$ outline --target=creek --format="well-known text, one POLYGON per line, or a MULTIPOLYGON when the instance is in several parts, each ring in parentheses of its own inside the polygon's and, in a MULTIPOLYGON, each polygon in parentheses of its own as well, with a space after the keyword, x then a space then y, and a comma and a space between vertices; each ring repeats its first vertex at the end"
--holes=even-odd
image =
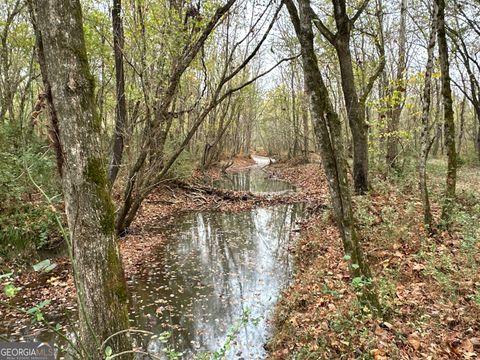
MULTIPOLYGON (((167 359, 166 350, 171 349, 184 353, 180 359, 194 359, 197 354, 219 352, 227 359, 264 359, 267 355, 264 346, 270 333, 269 320, 282 289, 286 287, 292 276, 292 257, 289 252, 295 232, 302 217, 304 205, 300 204, 284 204, 271 207, 257 208, 247 211, 226 213, 217 211, 189 212, 177 216, 173 222, 158 229, 167 241, 155 247, 148 263, 142 264, 142 269, 128 280, 130 292, 130 314, 132 325, 140 329, 150 331, 157 335, 144 337, 141 347, 161 359, 167 359), (162 334, 168 333, 168 339, 162 342, 162 334)), ((254 157, 257 165, 240 172, 228 174, 212 185, 220 188, 261 193, 275 193, 295 190, 290 184, 270 177, 261 169, 272 161, 268 158, 254 157)), ((9 337, 13 340, 52 341, 58 345, 67 345, 50 331, 39 331, 32 337, 26 327, 15 335, 9 337)), ((62 323, 74 323, 76 316, 69 315, 56 319, 62 323)), ((58 358, 65 354, 59 351, 58 358)), ((66 329, 76 328, 67 325, 66 329)))
MULTIPOLYGON (((179 217, 161 231, 167 238, 166 244, 158 249, 152 264, 148 264, 149 270, 140 277, 131 278, 129 286, 133 289, 132 304, 134 315, 140 327, 159 334, 165 331, 170 332, 169 346, 184 353, 183 359, 191 359, 197 353, 220 351, 228 342, 231 334, 231 348, 225 352, 226 359, 262 359, 266 357, 264 345, 269 335, 269 319, 282 289, 288 284, 292 274, 292 258, 288 250, 303 211, 302 204, 296 204, 254 209, 237 213, 207 212, 192 212, 179 217)), ((262 169, 266 161, 262 158, 256 157, 258 165, 241 172, 229 174, 213 184, 218 187, 234 190, 270 193, 294 189, 288 183, 268 177, 262 169)), ((161 351, 163 345, 159 339, 150 339, 146 346, 151 351, 161 351)))

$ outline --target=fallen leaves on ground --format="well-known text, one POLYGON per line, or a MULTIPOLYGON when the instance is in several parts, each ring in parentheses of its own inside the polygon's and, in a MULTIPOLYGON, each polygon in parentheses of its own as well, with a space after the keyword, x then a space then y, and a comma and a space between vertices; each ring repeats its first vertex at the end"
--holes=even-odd
MULTIPOLYGON (((232 212, 243 211, 262 206, 272 206, 277 204, 307 202, 318 205, 325 199, 309 189, 301 188, 297 191, 276 196, 268 196, 243 192, 229 191, 212 194, 206 193, 204 184, 208 184, 219 177, 220 168, 216 167, 202 174, 196 172, 190 180, 189 184, 203 184, 197 188, 194 186, 190 189, 179 186, 174 182, 158 188, 146 199, 128 233, 119 243, 127 280, 144 269, 150 262, 154 247, 160 246, 166 240, 162 235, 162 228, 173 221, 181 213, 192 211, 211 211, 232 212)), ((76 295, 68 257, 59 256, 52 260, 59 266, 47 273, 38 273, 27 267, 17 270, 12 281, 15 286, 22 288, 18 295, 12 299, 7 298, 3 292, 0 293, 0 300, 10 304, 9 308, 0 304, 0 334, 10 334, 18 338, 43 324, 32 325, 30 316, 19 309, 27 310, 45 299, 50 299, 51 303, 43 309, 46 318, 53 321, 53 326, 68 313, 67 320, 73 320, 76 316, 76 295)), ((237 157, 229 171, 242 170, 255 163, 250 157, 237 157)), ((311 177, 316 168, 308 166, 311 177)))
MULTIPOLYGON (((343 256, 341 240, 330 214, 321 211, 311 216, 303 225, 296 248, 296 275, 292 286, 285 290, 276 310, 273 322, 276 331, 268 345, 272 359, 350 359, 371 358, 379 360, 388 359, 474 359, 480 357, 480 297, 479 246, 464 249, 468 244, 458 231, 440 232, 430 238, 423 229, 421 203, 413 191, 404 191, 395 186, 382 184, 383 188, 364 197, 355 197, 357 219, 364 249, 373 271, 377 289, 386 312, 385 319, 377 318, 360 307, 350 284, 351 280, 343 256)), ((275 170, 279 177, 303 183, 303 187, 319 185, 308 185, 309 179, 303 173, 303 166, 285 167, 275 170)), ((433 212, 436 220, 440 215, 440 206, 433 204, 433 212)))

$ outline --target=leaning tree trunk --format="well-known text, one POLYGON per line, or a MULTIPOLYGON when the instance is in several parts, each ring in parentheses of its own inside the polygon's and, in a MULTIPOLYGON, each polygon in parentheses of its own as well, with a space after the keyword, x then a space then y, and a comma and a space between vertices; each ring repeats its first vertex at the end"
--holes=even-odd
POLYGON ((437 33, 441 74, 442 92, 444 115, 445 144, 447 155, 447 166, 446 189, 442 213, 442 220, 448 225, 455 197, 457 164, 457 157, 455 143, 455 129, 453 105, 452 94, 450 80, 449 69, 448 46, 446 38, 445 13, 445 0, 435 0, 437 5, 437 33))
POLYGON ((428 46, 427 64, 426 67, 423 94, 423 105, 421 121, 422 125, 422 129, 420 143, 419 174, 419 185, 420 191, 424 214, 424 225, 427 231, 431 233, 433 229, 433 220, 430 203, 427 182, 427 177, 426 168, 430 146, 430 126, 429 122, 431 103, 431 82, 434 63, 434 53, 436 34, 436 8, 435 5, 432 17, 432 23, 428 46))
POLYGON ((303 69, 307 94, 310 101, 310 109, 315 133, 319 146, 325 172, 327 176, 334 211, 346 255, 350 257, 350 269, 352 277, 364 280, 365 286, 359 298, 375 309, 379 310, 379 303, 371 279, 372 275, 367 263, 364 258, 359 239, 354 224, 350 190, 348 182, 346 159, 344 153, 341 126, 341 122, 330 101, 328 92, 320 72, 314 47, 314 37, 312 29, 312 21, 309 0, 299 0, 299 11, 291 0, 285 0, 298 39, 300 43, 303 69))
MULTIPOLYGON (((41 69, 46 88, 50 90, 50 110, 58 121, 58 133, 61 148, 58 149, 62 158, 62 183, 71 244, 72 263, 79 307, 80 321, 80 338, 85 357, 95 359, 103 358, 100 346, 109 336, 128 328, 127 289, 122 265, 116 240, 114 222, 114 207, 109 193, 106 164, 101 152, 100 137, 101 124, 96 112, 94 97, 94 81, 89 69, 83 32, 81 4, 78 0, 67 1, 61 0, 31 0, 41 69)), ((131 344, 126 333, 122 333, 109 340, 109 345, 117 352, 131 350, 131 344)))

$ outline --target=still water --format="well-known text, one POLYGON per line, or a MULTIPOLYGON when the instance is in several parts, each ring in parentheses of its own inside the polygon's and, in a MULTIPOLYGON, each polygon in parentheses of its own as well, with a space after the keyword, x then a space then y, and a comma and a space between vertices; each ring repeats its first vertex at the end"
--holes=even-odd
MULTIPOLYGON (((219 350, 226 341, 227 335, 233 332, 232 327, 238 326, 232 348, 226 355, 227 359, 263 359, 266 354, 263 346, 269 336, 268 319, 282 289, 288 282, 292 269, 291 258, 287 249, 301 212, 300 205, 283 205, 272 208, 261 208, 239 213, 222 213, 216 212, 194 213, 183 216, 162 232, 168 236, 167 245, 159 248, 154 261, 142 275, 131 279, 130 285, 133 290, 133 310, 140 327, 158 334, 164 331, 171 331, 170 346, 184 352, 184 359, 190 359, 200 352, 219 350), (246 310, 249 314, 249 321, 242 324, 240 320, 246 310)), ((148 347, 151 351, 162 349, 162 343, 150 340, 148 347)))
POLYGON ((213 182, 213 186, 230 190, 269 193, 279 192, 283 191, 294 190, 293 186, 286 182, 272 178, 259 168, 253 168, 252 170, 235 173, 231 173, 227 174, 219 180, 213 182))
MULTIPOLYGON (((166 348, 182 352, 182 359, 193 359, 201 353, 220 351, 230 339, 230 347, 224 354, 226 359, 262 359, 266 357, 264 346, 269 334, 268 321, 281 290, 288 284, 292 270, 292 259, 288 251, 294 232, 303 213, 303 205, 296 204, 254 209, 238 213, 204 212, 193 212, 178 216, 172 224, 160 229, 167 241, 156 247, 149 263, 144 264, 142 270, 129 278, 131 319, 137 328, 150 331, 157 335, 168 332, 170 336, 167 343, 159 341, 158 336, 146 337, 140 347, 161 359, 167 359, 166 348)), ((243 172, 231 174, 213 185, 234 190, 262 192, 274 192, 292 190, 292 186, 284 182, 267 177, 261 168, 269 162, 269 158, 254 158, 259 165, 243 172)), ((54 341, 58 347, 63 342, 48 330, 36 335, 29 335, 28 327, 24 327, 22 339, 33 341, 54 341)), ((77 316, 68 316, 58 321, 70 324, 77 316)), ((18 336, 8 336, 12 339, 18 340, 18 336)), ((58 358, 66 354, 58 352, 58 358)))
POLYGON ((228 173, 220 179, 213 182, 213 186, 229 190, 265 193, 271 193, 288 191, 296 189, 292 185, 282 180, 276 179, 262 169, 276 160, 270 158, 256 155, 251 155, 252 159, 257 163, 244 171, 232 173, 228 173))

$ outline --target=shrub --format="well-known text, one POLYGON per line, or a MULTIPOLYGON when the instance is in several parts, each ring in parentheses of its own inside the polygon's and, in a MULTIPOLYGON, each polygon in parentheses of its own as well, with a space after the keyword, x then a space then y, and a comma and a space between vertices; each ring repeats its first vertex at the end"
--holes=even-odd
POLYGON ((14 254, 17 256, 21 254, 28 257, 35 255, 36 251, 44 246, 58 232, 55 217, 55 208, 51 206, 38 189, 35 183, 57 204, 61 199, 59 195, 59 184, 56 178, 55 163, 51 150, 34 135, 26 136, 19 136, 17 131, 10 126, 5 126, 0 131, 0 256, 5 259, 14 254))

